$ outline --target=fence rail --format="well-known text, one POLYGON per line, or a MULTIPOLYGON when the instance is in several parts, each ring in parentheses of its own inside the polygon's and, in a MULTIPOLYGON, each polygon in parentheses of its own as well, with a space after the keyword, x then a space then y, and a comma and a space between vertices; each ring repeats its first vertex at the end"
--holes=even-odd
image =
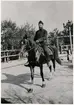
POLYGON ((19 53, 20 52, 20 49, 14 49, 14 50, 4 50, 4 51, 1 51, 1 61, 8 62, 10 60, 10 57, 18 57, 18 59, 20 59, 20 54, 19 53), (9 53, 15 53, 15 54, 9 54, 9 53), (17 53, 17 54, 16 54, 17 53))
POLYGON ((15 49, 13 50, 4 50, 0 52, 9 52, 20 51, 20 49, 15 49))

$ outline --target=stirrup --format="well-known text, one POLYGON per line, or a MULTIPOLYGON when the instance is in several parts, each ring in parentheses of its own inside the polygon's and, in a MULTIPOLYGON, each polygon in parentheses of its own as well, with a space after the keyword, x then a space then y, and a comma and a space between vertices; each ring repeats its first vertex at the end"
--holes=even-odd
POLYGON ((25 66, 29 66, 29 62, 27 62, 23 65, 25 66))

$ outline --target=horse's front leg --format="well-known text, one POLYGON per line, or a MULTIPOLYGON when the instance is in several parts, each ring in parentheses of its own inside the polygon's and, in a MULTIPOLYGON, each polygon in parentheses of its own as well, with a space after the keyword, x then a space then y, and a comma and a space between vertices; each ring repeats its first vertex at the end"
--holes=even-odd
POLYGON ((33 85, 34 77, 34 69, 31 65, 30 69, 31 73, 31 82, 33 85))
POLYGON ((42 87, 45 87, 45 82, 43 72, 43 65, 40 65, 40 73, 42 80, 42 87))
POLYGON ((31 84, 29 89, 28 90, 28 91, 30 94, 33 90, 33 86, 34 74, 34 69, 31 65, 30 69, 31 73, 31 84))

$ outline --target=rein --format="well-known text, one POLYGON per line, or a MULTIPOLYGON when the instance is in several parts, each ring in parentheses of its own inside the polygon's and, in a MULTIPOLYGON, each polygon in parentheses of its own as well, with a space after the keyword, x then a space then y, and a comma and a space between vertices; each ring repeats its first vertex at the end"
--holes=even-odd
POLYGON ((31 49, 25 51, 28 52, 35 48, 36 47, 32 47, 31 49))
MULTIPOLYGON (((28 52, 35 48, 36 46, 33 47, 28 50, 25 50, 25 52, 28 52)), ((44 41, 46 37, 41 37, 43 38, 37 39, 40 41, 44 39, 44 41)), ((31 38, 26 38, 29 39, 31 38)), ((48 43, 47 45, 49 45, 48 43)), ((38 46, 37 47, 38 49, 38 46)))

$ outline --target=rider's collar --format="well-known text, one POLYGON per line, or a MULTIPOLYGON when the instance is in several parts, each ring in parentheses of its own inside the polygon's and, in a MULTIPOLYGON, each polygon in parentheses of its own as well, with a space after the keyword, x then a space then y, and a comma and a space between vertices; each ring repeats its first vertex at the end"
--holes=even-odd
POLYGON ((38 29, 41 31, 44 29, 42 28, 43 29, 38 29))

